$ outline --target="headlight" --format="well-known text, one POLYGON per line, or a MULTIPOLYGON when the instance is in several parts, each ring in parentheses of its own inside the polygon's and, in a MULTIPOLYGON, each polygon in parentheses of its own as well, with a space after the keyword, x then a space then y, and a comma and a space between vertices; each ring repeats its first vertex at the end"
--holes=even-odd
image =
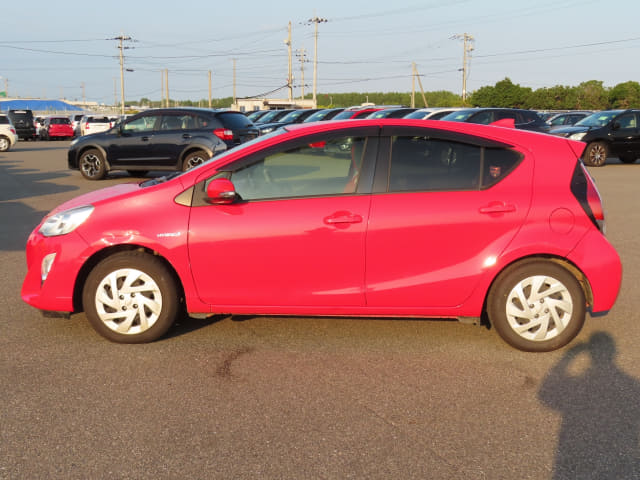
POLYGON ((580 141, 586 134, 586 132, 578 132, 580 133, 575 133, 569 136, 569 139, 573 140, 577 140, 580 141))
POLYGON ((69 234, 88 219, 94 208, 91 204, 57 213, 48 218, 43 224, 38 232, 47 237, 69 234))

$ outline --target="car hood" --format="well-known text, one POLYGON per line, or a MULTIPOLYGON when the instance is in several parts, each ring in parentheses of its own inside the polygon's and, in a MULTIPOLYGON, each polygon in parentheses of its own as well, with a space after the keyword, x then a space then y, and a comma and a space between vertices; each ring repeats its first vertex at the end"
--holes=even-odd
POLYGON ((551 128, 551 133, 557 134, 561 134, 570 135, 576 133, 580 133, 589 131, 592 127, 582 126, 561 126, 557 127, 551 128))
POLYGON ((105 200, 127 195, 140 190, 140 186, 139 183, 125 183, 104 188, 78 196, 59 205, 50 212, 47 217, 58 212, 90 204, 95 205, 105 200))

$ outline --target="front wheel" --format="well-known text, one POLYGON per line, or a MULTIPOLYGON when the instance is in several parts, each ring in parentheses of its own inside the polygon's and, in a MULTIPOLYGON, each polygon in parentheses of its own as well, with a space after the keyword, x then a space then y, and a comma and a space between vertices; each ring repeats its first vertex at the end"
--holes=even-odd
POLYGON ((506 270, 498 276, 489 294, 487 302, 487 312, 491 323, 506 342, 519 350, 534 352, 550 351, 563 347, 576 337, 584 324, 586 313, 586 305, 584 293, 580 284, 574 275, 559 265, 543 261, 536 261, 516 265, 506 270))
POLYGON ((186 171, 203 163, 209 160, 211 158, 203 151, 197 151, 189 154, 185 157, 183 164, 183 171, 186 171))
POLYGON ((179 297, 177 285, 172 275, 159 258, 139 251, 128 251, 113 255, 100 262, 89 274, 83 290, 83 305, 87 318, 98 333, 109 340, 120 343, 142 343, 154 341, 164 335, 177 318, 179 310, 179 297))
POLYGON ((79 165, 81 174, 88 180, 98 180, 103 179, 106 175, 106 168, 104 156, 98 149, 91 149, 81 154, 79 165))
POLYGON ((604 165, 606 161, 608 154, 608 148, 605 142, 594 142, 589 144, 588 144, 584 152, 584 163, 589 166, 599 167, 604 165))

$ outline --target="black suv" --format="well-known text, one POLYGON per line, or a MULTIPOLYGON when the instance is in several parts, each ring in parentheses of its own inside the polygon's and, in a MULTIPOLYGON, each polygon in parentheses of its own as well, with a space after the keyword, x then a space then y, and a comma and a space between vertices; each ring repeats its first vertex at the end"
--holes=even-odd
POLYGON ((68 153, 68 165, 70 169, 79 169, 82 175, 89 180, 98 180, 104 178, 110 170, 126 170, 132 175, 141 176, 152 170, 187 170, 210 159, 216 154, 258 136, 258 130, 244 114, 236 111, 193 108, 168 108, 148 110, 130 117, 117 124, 106 132, 84 136, 72 141, 68 153))
POLYGON ((547 133, 551 127, 534 111, 522 109, 502 108, 471 108, 454 111, 444 116, 439 120, 476 123, 481 124, 491 124, 503 120, 513 120, 515 128, 547 133))
POLYGON ((17 134, 20 139, 29 140, 36 140, 36 131, 34 118, 32 110, 24 109, 19 110, 13 109, 7 112, 7 114, 13 124, 17 134))
POLYGON ((616 156, 624 163, 634 163, 640 156, 640 110, 610 110, 593 113, 571 126, 555 128, 550 133, 575 140, 583 141, 587 144, 582 157, 585 164, 591 166, 603 166, 609 154, 616 156))

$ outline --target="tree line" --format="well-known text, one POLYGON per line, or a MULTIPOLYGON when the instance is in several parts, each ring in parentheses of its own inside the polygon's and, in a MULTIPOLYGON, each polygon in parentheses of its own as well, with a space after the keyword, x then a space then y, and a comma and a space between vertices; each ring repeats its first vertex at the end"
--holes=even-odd
MULTIPOLYGON (((461 96, 449 91, 424 92, 424 96, 428 107, 497 107, 542 110, 596 110, 640 108, 640 82, 629 81, 605 88, 602 81, 592 80, 584 82, 576 86, 558 86, 535 89, 514 84, 508 77, 491 86, 484 86, 473 92, 463 101, 461 96)), ((411 105, 412 92, 352 92, 350 93, 317 93, 317 100, 319 108, 346 107, 368 103, 379 105, 411 105)), ((208 107, 208 100, 201 99, 196 101, 187 100, 178 102, 171 100, 171 105, 208 107)), ((212 99, 212 108, 227 108, 234 102, 231 97, 212 99)), ((151 107, 160 107, 160 102, 142 98, 139 105, 151 107)), ((425 107, 421 92, 415 92, 415 107, 425 107)), ((311 94, 305 97, 311 99, 311 94)))

